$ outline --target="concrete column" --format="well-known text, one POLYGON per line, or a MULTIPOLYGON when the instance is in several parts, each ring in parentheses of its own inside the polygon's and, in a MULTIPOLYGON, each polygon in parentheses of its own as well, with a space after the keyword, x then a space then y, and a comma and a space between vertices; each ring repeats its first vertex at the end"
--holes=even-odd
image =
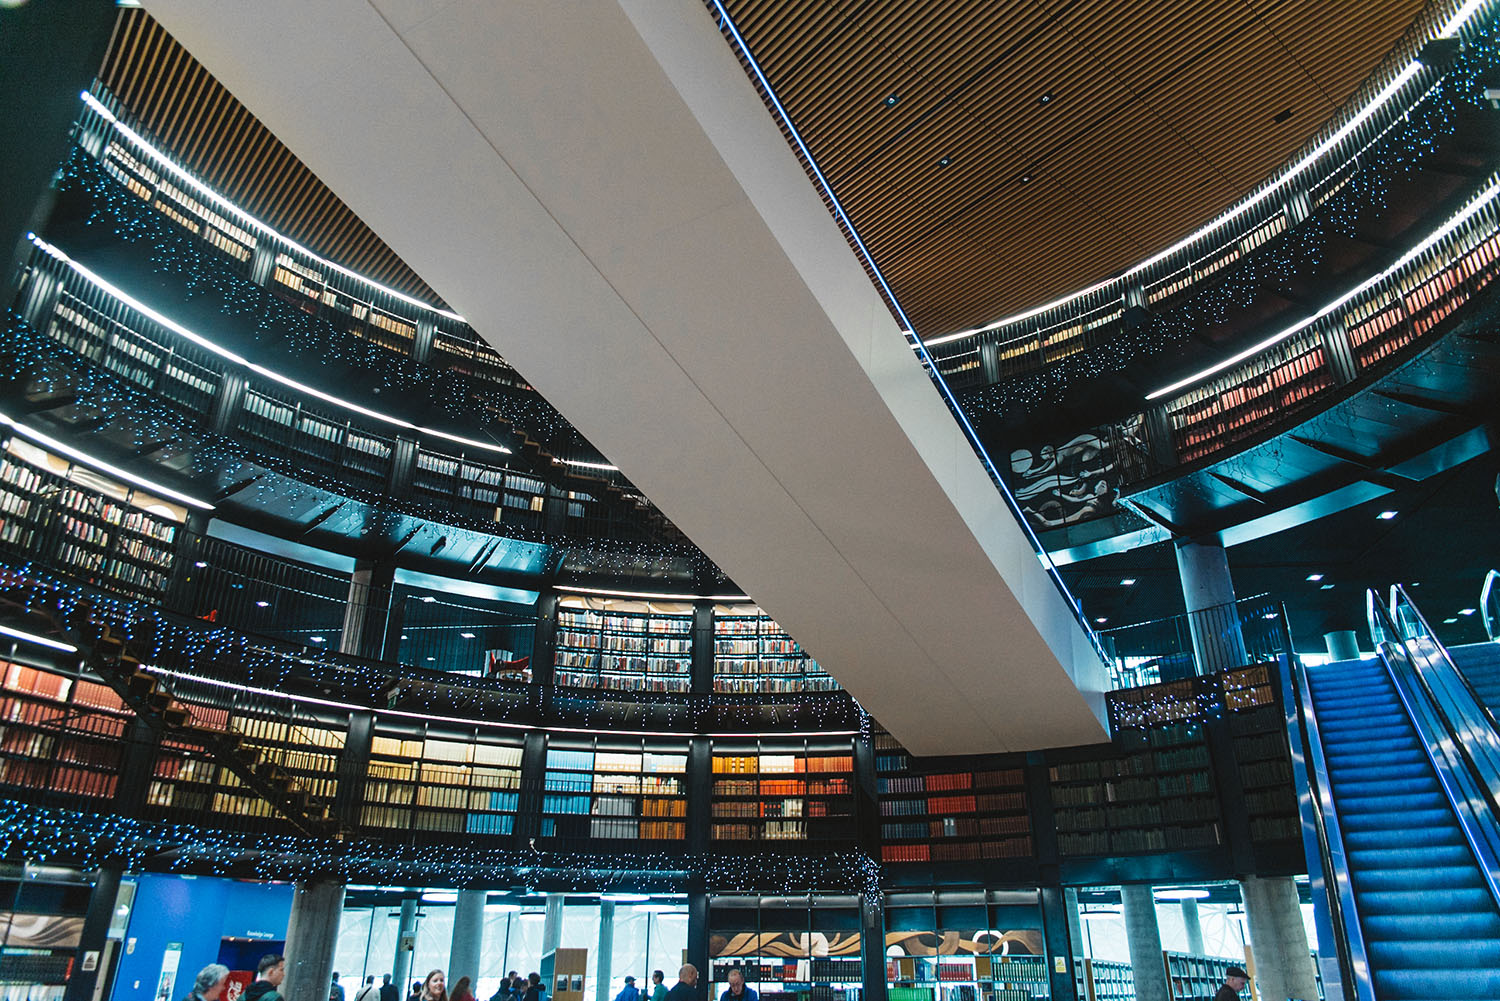
POLYGON ((559 947, 561 938, 564 901, 564 895, 560 893, 547 893, 541 949, 543 956, 559 947))
POLYGON ((387 625, 393 592, 395 565, 389 562, 359 559, 351 576, 349 591, 339 645, 339 653, 372 659, 381 659, 386 653, 387 625))
POLYGON ((1197 900, 1185 899, 1180 902, 1183 921, 1186 933, 1187 943, 1187 950, 1191 955, 1198 956, 1205 955, 1205 950, 1197 900))
POLYGON ((481 958, 483 954, 484 910, 487 894, 485 890, 461 889, 455 904, 455 914, 453 935, 447 971, 448 980, 455 984, 463 976, 470 976, 472 989, 476 992, 481 958))
POLYGON ((1254 958, 1256 985, 1260 996, 1265 999, 1315 999, 1317 995, 1315 974, 1300 909, 1298 892, 1292 877, 1245 877, 1240 882, 1254 958))
POLYGON ((1121 886, 1122 909, 1135 988, 1135 1001, 1171 1001, 1162 952, 1153 888, 1145 885, 1121 886))
POLYGON ((329 881, 310 880, 297 883, 287 930, 286 973, 280 992, 285 1001, 326 1001, 329 994, 334 955, 345 890, 342 884, 329 881))
POLYGON ((1213 674, 1244 665, 1246 661, 1245 648, 1234 603, 1235 596, 1225 549, 1218 542, 1180 539, 1176 543, 1176 556, 1192 640, 1194 660, 1199 674, 1213 674))
MULTIPOLYGON (((862 980, 865 986, 861 1001, 885 1001, 888 996, 884 947, 884 896, 865 893, 860 895, 862 980)), ((711 979, 709 970, 704 970, 700 979, 706 982, 711 979)))
POLYGON ((417 922, 418 894, 413 890, 409 895, 404 897, 402 901, 398 921, 396 948, 392 963, 392 980, 399 990, 399 997, 405 998, 409 992, 417 922))
POLYGON ((103 958, 109 928, 118 896, 123 868, 118 862, 110 861, 97 870, 74 961, 73 973, 69 976, 62 1001, 89 1001, 93 996, 97 980, 104 972, 103 958), (92 956, 92 965, 86 961, 92 956))
POLYGON ((1334 661, 1358 660, 1360 656, 1356 631, 1351 630, 1338 630, 1325 633, 1324 638, 1329 657, 1334 661))
POLYGON ((615 901, 601 900, 596 973, 596 1001, 611 1001, 612 960, 614 936, 614 924, 616 905, 615 901))
POLYGON ((1077 888, 1064 888, 1065 911, 1068 924, 1068 930, 1071 946, 1071 953, 1070 962, 1085 958, 1084 937, 1081 920, 1077 888))

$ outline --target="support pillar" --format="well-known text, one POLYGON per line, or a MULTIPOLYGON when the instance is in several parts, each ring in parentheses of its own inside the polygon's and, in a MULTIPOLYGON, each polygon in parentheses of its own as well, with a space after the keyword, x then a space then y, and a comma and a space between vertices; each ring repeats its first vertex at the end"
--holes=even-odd
POLYGON ((330 989, 334 955, 345 892, 343 884, 325 880, 308 880, 297 884, 287 930, 286 973, 280 992, 285 1001, 326 1001, 330 989))
POLYGON ((1292 877, 1245 877, 1240 882, 1253 954, 1256 985, 1261 998, 1315 999, 1317 995, 1315 973, 1301 913, 1298 893, 1292 877))
POLYGON ((1205 955, 1205 950, 1198 904, 1197 900, 1185 899, 1180 902, 1182 915, 1187 941, 1187 950, 1191 955, 1198 956, 1205 955))
POLYGON ((1072 887, 1064 888, 1064 895, 1070 940, 1072 947, 1072 954, 1071 959, 1075 962, 1086 957, 1084 947, 1085 940, 1083 932, 1077 889, 1072 887))
POLYGON ((1324 638, 1330 660, 1337 661, 1357 660, 1360 656, 1357 635, 1354 630, 1338 630, 1325 633, 1324 638))
POLYGON ((1076 948, 1073 926, 1077 925, 1076 894, 1072 906, 1067 903, 1065 891, 1055 884, 1040 887, 1038 901, 1042 923, 1044 940, 1043 959, 1050 983, 1050 996, 1053 1001, 1077 1001, 1077 985, 1073 975, 1072 955, 1076 948))
MULTIPOLYGON (((885 1001, 888 995, 887 988, 886 959, 884 952, 884 895, 863 892, 860 896, 862 977, 864 986, 863 1001, 885 1001)), ((703 971, 702 978, 706 981, 710 979, 709 971, 703 971)))
POLYGON ((541 952, 543 956, 556 950, 560 946, 565 895, 559 893, 547 893, 541 948, 541 952))
POLYGON ((387 627, 394 586, 395 564, 361 559, 357 561, 351 577, 349 593, 339 645, 339 653, 377 660, 385 657, 388 635, 387 627))
POLYGON ((596 964, 596 1001, 611 1001, 612 963, 616 902, 608 900, 600 900, 600 917, 596 964))
POLYGON ((471 981, 471 988, 476 993, 483 947, 484 913, 487 891, 478 889, 460 889, 455 906, 454 928, 447 971, 449 982, 456 983, 461 977, 468 976, 471 981))
POLYGON ((1246 664, 1246 654, 1235 603, 1235 594, 1224 547, 1215 541, 1207 540, 1179 539, 1176 543, 1176 556, 1189 623, 1196 671, 1201 675, 1214 674, 1246 664))
POLYGON ((63 1001, 91 1001, 98 979, 105 974, 104 958, 107 935, 118 896, 123 865, 111 860, 97 870, 72 968, 63 996, 63 1001))
POLYGON ((1170 1001, 1171 997, 1168 987, 1156 912, 1153 888, 1147 885, 1127 885, 1121 887, 1122 909, 1135 988, 1135 1001, 1170 1001))
POLYGON ((417 891, 410 891, 402 900, 399 914, 395 954, 392 963, 392 981, 398 988, 400 997, 405 998, 409 991, 416 934, 418 899, 417 891))
POLYGON ((707 892, 688 893, 687 962, 698 968, 700 986, 696 988, 697 996, 704 996, 706 985, 711 982, 711 968, 709 954, 709 900, 707 892))

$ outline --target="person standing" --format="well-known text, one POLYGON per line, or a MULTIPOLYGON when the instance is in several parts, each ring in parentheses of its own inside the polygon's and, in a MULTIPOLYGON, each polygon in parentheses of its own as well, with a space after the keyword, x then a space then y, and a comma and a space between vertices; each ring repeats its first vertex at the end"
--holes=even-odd
POLYGON ((1230 966, 1226 971, 1226 978, 1225 983, 1215 994, 1214 1001, 1239 1001, 1240 994, 1244 989, 1248 981, 1248 975, 1245 970, 1237 966, 1230 966))
POLYGON ((542 985, 540 974, 532 971, 527 978, 527 985, 522 996, 522 1001, 543 1001, 545 990, 542 985))
POLYGON ((204 967, 196 976, 193 988, 186 997, 185 1001, 218 1001, 228 979, 230 970, 222 964, 214 963, 204 967))
POLYGON ((409 993, 407 997, 407 1001, 420 1001, 422 990, 422 981, 413 981, 409 993))
POLYGON ((373 974, 366 977, 364 984, 360 990, 354 997, 354 1001, 378 1001, 378 997, 379 989, 375 987, 373 974))
POLYGON ((697 968, 691 964, 685 964, 679 970, 678 981, 667 993, 667 1001, 697 1001, 698 994, 696 990, 696 985, 699 975, 697 968))
POLYGON ((456 983, 453 991, 450 996, 449 1001, 476 1001, 470 986, 472 980, 467 976, 463 976, 456 983))
POLYGON ((379 1001, 399 1001, 399 990, 397 986, 391 982, 391 974, 385 974, 382 979, 382 983, 379 993, 379 1001))
POLYGON ((345 995, 344 988, 339 983, 339 973, 335 970, 332 974, 330 990, 329 989, 328 1001, 345 1001, 345 995))
POLYGON ((279 989, 285 974, 285 961, 283 956, 276 954, 268 954, 260 959, 257 965, 257 979, 249 985, 242 996, 243 1001, 282 1001, 279 989))
POLYGON ((635 987, 635 977, 627 975, 624 979, 624 985, 622 989, 616 996, 614 1001, 640 1001, 641 997, 641 992, 635 987))
POLYGON ((512 978, 508 975, 501 977, 496 991, 491 996, 489 1001, 510 1001, 512 986, 512 978))
POLYGON ((743 970, 737 966, 729 969, 727 975, 728 987, 721 994, 720 1001, 758 1001, 758 995, 756 991, 746 985, 743 970))
POLYGON ((658 969, 651 974, 652 985, 650 997, 650 1001, 666 1001, 669 992, 664 983, 664 972, 658 969))

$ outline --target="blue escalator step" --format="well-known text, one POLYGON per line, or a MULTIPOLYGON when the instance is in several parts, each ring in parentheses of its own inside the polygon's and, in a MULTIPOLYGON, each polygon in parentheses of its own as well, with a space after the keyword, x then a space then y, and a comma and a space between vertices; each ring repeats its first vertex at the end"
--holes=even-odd
POLYGON ((1382 1001, 1428 1001, 1440 997, 1461 997, 1473 999, 1487 999, 1500 998, 1500 969, 1487 968, 1443 969, 1376 969, 1374 973, 1375 994, 1382 1001))
POLYGON ((1421 939, 1375 941, 1368 944, 1367 952, 1372 963, 1401 969, 1440 969, 1452 967, 1486 967, 1500 969, 1500 941, 1492 939, 1421 939))
POLYGON ((1455 828, 1444 827, 1436 829, 1418 829, 1402 831, 1393 831, 1389 829, 1373 828, 1368 830, 1344 831, 1344 840, 1346 847, 1351 853, 1366 849, 1387 849, 1397 844, 1414 847, 1459 845, 1465 844, 1462 834, 1455 828))
POLYGON ((1416 889, 1396 892, 1390 891, 1376 891, 1356 894, 1356 905, 1362 914, 1388 914, 1407 913, 1410 917, 1409 933, 1416 934, 1427 915, 1438 913, 1477 913, 1494 912, 1495 905, 1485 889, 1468 888, 1453 890, 1427 891, 1416 889))
MULTIPOLYGON (((1473 865, 1472 856, 1461 838, 1452 844, 1373 849, 1365 849, 1357 853, 1361 867, 1382 871, 1433 868, 1457 865, 1473 865)), ((1500 928, 1500 918, 1497 918, 1497 928, 1500 928)), ((1409 873, 1408 878, 1419 878, 1409 873)))
POLYGON ((1368 867, 1362 857, 1356 856, 1356 861, 1360 863, 1360 868, 1353 873, 1353 883, 1362 892, 1409 892, 1416 882, 1422 887, 1422 891, 1485 888, 1484 882, 1471 860, 1465 860, 1465 864, 1427 868, 1416 874, 1410 869, 1373 869, 1368 867))
MULTIPOLYGON (((1421 921, 1421 934, 1426 937, 1459 939, 1500 938, 1500 916, 1478 912, 1462 912, 1458 913, 1436 912, 1423 917, 1421 921)), ((1394 913, 1364 916, 1362 922, 1369 939, 1386 939, 1399 938, 1412 933, 1412 920, 1405 914, 1394 913)))

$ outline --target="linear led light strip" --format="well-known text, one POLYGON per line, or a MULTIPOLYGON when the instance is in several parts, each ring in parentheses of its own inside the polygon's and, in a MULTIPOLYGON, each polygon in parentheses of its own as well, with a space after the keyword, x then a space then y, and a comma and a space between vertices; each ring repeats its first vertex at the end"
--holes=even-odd
POLYGON ((19 434, 50 450, 54 451, 76 461, 176 501, 201 510, 211 511, 215 510, 213 505, 182 493, 92 456, 14 420, 4 413, 0 413, 0 423, 10 427, 19 434))
POLYGON ((209 340, 165 316, 119 289, 38 236, 30 234, 31 240, 39 249, 68 266, 87 281, 110 296, 183 338, 215 354, 279 384, 349 411, 404 429, 454 442, 466 446, 511 455, 511 449, 501 445, 480 441, 417 425, 399 418, 378 412, 326 393, 273 371, 209 340))
POLYGON ((1194 374, 1148 394, 1145 399, 1153 400, 1199 382, 1280 343, 1351 301, 1376 284, 1390 277, 1450 234, 1493 200, 1500 191, 1500 179, 1492 179, 1490 185, 1463 209, 1422 241, 1403 254, 1400 259, 1383 271, 1367 279, 1313 314, 1270 337, 1194 374))
POLYGON ((0 625, 0 634, 15 639, 33 643, 57 650, 70 653, 77 653, 78 649, 76 646, 32 633, 2 625, 0 625))
POLYGON ((335 262, 322 257, 252 216, 179 166, 136 132, 117 118, 109 109, 88 92, 82 92, 81 97, 85 104, 111 124, 118 131, 174 176, 219 207, 259 232, 273 237, 322 265, 401 301, 456 321, 466 323, 463 317, 453 312, 438 308, 399 291, 380 284, 335 262))
POLYGON ((555 590, 584 594, 614 597, 621 597, 669 601, 688 601, 703 600, 733 602, 749 602, 754 600, 749 595, 699 595, 611 590, 563 585, 556 585, 555 590))
MULTIPOLYGON (((380 715, 456 724, 464 726, 481 726, 526 731, 571 733, 597 735, 662 736, 662 731, 597 729, 512 723, 474 718, 461 718, 397 710, 373 709, 380 715)), ((296 695, 183 673, 154 666, 145 666, 148 672, 200 684, 297 703, 320 706, 351 712, 372 711, 370 707, 314 697, 296 695)), ((832 731, 799 731, 795 734, 775 732, 747 733, 715 733, 695 734, 685 731, 677 732, 682 736, 738 737, 845 736, 859 735, 859 730, 836 730, 832 731)))
MULTIPOLYGON (((1010 316, 978 328, 940 336, 923 342, 930 347, 1001 328, 1036 316, 1138 274, 1236 219, 1264 201, 1345 139, 1380 110, 1423 67, 1419 60, 1414 60, 1405 67, 1354 117, 1283 174, 1246 200, 1178 242, 1125 272, 1047 303, 1010 316)), ((1437 32, 1434 38, 1448 38, 1456 35, 1488 0, 1468 0, 1437 32)), ((907 329, 906 335, 916 341, 915 331, 907 329)))

